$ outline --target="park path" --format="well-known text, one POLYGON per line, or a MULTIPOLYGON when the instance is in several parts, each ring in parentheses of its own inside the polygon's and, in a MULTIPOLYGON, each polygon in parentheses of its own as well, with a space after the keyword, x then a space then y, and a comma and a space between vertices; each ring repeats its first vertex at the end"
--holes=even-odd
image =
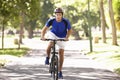
MULTIPOLYGON (((65 54, 65 58, 64 62, 63 71, 64 79, 62 80, 120 80, 120 76, 105 68, 103 64, 98 64, 100 63, 93 60, 85 55, 89 49, 89 41, 85 40, 87 41, 71 41, 67 42, 66 47, 65 54)), ((44 65, 45 55, 45 49, 47 45, 47 42, 45 42, 35 39, 30 40, 26 39, 24 41, 24 45, 25 45, 31 49, 26 56, 20 58, 11 56, 8 56, 9 58, 11 57, 11 62, 10 62, 4 66, 6 67, 0 68, 0 80, 52 80, 49 73, 48 72, 48 66, 44 65)))

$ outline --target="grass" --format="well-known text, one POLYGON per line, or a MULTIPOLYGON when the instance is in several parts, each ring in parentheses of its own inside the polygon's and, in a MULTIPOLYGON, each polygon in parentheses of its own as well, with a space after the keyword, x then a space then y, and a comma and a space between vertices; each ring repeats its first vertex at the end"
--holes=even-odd
MULTIPOLYGON (((5 35, 4 42, 4 49, 2 49, 4 50, 0 49, 0 55, 8 55, 19 56, 23 56, 26 52, 28 49, 26 48, 25 47, 23 44, 20 45, 21 49, 17 49, 18 47, 18 45, 14 44, 14 39, 17 37, 13 36, 8 36, 6 37, 5 35)), ((0 48, 2 48, 2 41, 0 39, 1 44, 0 42, 0 48)))
POLYGON ((117 73, 120 74, 120 62, 119 64, 120 60, 120 54, 119 53, 117 54, 112 56, 109 58, 115 61, 115 63, 118 63, 118 67, 117 65, 116 68, 113 70, 117 73))
POLYGON ((100 42, 98 44, 94 44, 93 46, 94 52, 88 54, 88 56, 92 57, 93 59, 105 65, 105 67, 119 74, 120 74, 120 46, 114 46, 110 44, 111 42, 112 41, 108 40, 108 43, 105 44, 100 42))
POLYGON ((23 48, 19 49, 15 48, 9 48, 5 49, 1 50, 3 49, 0 50, 0 55, 11 55, 15 56, 20 57, 26 54, 28 50, 28 48, 23 48))
MULTIPOLYGON (((0 40, 1 43, 0 44, 0 56, 5 55, 9 55, 17 57, 20 57, 25 55, 29 49, 27 48, 26 48, 22 43, 20 47, 22 48, 18 49, 18 45, 14 44, 14 41, 15 37, 11 36, 7 37, 5 37, 4 40, 4 49, 1 49, 2 47, 2 43, 1 45, 2 41, 0 40)), ((6 59, 2 59, 1 57, 0 61, 0 65, 2 63, 7 63, 7 60, 6 59)))
POLYGON ((1 56, 0 61, 0 67, 4 66, 6 63, 11 62, 9 59, 5 58, 7 56, 10 56, 21 57, 25 55, 29 49, 27 48, 23 48, 19 49, 15 48, 8 48, 4 49, 0 49, 0 58, 1 56), (6 55, 6 56, 5 56, 5 55, 6 55))
POLYGON ((116 68, 114 71, 118 74, 120 74, 120 68, 116 68))
POLYGON ((120 60, 120 54, 115 54, 117 55, 113 55, 111 58, 116 60, 120 60))

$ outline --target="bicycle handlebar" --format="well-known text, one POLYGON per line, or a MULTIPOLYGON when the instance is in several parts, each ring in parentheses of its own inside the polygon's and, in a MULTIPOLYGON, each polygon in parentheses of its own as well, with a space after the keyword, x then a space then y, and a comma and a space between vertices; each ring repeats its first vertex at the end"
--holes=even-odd
POLYGON ((64 39, 45 39, 45 41, 67 41, 64 39))

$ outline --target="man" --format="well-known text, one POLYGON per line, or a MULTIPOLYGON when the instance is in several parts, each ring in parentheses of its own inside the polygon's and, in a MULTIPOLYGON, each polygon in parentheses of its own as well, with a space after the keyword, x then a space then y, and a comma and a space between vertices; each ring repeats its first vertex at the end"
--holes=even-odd
MULTIPOLYGON (((55 14, 55 18, 53 19, 49 19, 46 23, 42 30, 41 35, 41 39, 44 40, 45 40, 45 34, 47 30, 48 30, 51 25, 52 27, 48 33, 49 35, 47 36, 51 39, 65 39, 67 42, 69 39, 69 37, 71 33, 71 27, 70 23, 67 19, 63 18, 63 10, 60 8, 56 8, 54 11, 55 14)), ((58 47, 59 45, 59 64, 60 62, 59 69, 58 78, 63 78, 62 72, 62 68, 64 60, 64 52, 65 42, 63 41, 59 41, 60 42, 57 42, 58 47)), ((46 65, 49 65, 49 60, 51 49, 53 43, 51 41, 48 45, 46 52, 47 52, 47 56, 45 62, 46 65)))

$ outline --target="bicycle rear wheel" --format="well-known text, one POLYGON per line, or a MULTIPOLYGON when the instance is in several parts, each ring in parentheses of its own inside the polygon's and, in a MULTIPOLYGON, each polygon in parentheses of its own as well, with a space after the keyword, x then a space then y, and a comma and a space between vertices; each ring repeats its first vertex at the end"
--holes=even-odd
POLYGON ((55 58, 53 60, 52 66, 53 70, 52 68, 52 74, 53 80, 58 80, 58 56, 55 55, 55 58))

